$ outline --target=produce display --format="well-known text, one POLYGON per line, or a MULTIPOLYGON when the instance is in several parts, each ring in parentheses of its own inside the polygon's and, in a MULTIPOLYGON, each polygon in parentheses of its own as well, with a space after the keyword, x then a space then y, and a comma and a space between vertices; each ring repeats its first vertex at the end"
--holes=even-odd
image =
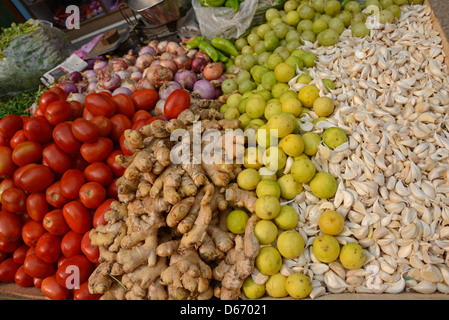
MULTIPOLYGON (((285 298, 314 299, 332 293, 449 293, 448 240, 448 161, 449 137, 445 107, 449 104, 448 75, 442 37, 431 25, 431 9, 421 1, 391 0, 343 1, 331 0, 286 0, 282 9, 268 8, 264 21, 236 40, 196 36, 182 41, 152 40, 137 52, 94 58, 86 70, 60 79, 40 96, 33 116, 10 114, 0 119, 0 282, 13 282, 22 287, 38 287, 49 299, 184 300, 285 298), (73 267, 80 271, 73 278, 73 267)), ((232 5, 232 1, 203 1, 204 6, 232 5)))

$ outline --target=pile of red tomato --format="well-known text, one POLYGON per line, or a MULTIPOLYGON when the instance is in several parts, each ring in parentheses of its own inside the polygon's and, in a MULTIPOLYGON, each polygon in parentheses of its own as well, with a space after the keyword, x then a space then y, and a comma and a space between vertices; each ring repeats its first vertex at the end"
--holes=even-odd
POLYGON ((125 94, 93 93, 87 95, 84 104, 76 101, 67 101, 67 94, 60 88, 54 87, 42 95, 35 115, 31 117, 10 115, 0 120, 0 199, 1 203, 0 220, 0 282, 14 282, 23 287, 37 286, 49 299, 99 299, 98 295, 90 294, 87 287, 89 277, 98 262, 99 250, 90 245, 89 232, 99 224, 106 224, 103 217, 111 202, 117 199, 116 180, 124 173, 124 168, 116 163, 115 157, 121 154, 132 155, 123 144, 124 137, 123 132, 127 129, 138 129, 156 119, 150 112, 159 100, 157 91, 150 89, 137 90, 131 97, 125 94), (73 266, 78 267, 80 287, 67 286, 69 276, 73 276, 73 266))

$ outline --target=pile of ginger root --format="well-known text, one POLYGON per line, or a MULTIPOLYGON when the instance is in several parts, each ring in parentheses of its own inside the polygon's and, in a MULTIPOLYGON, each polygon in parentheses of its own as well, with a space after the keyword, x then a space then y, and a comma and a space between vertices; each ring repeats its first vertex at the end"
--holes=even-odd
POLYGON ((259 243, 254 234, 254 227, 259 218, 254 213, 256 196, 253 192, 239 189, 233 181, 242 169, 241 162, 236 160, 244 149, 244 137, 236 134, 230 139, 224 139, 227 129, 237 129, 240 125, 240 120, 226 120, 218 110, 218 106, 214 101, 193 99, 190 108, 184 111, 175 119, 167 121, 157 120, 137 130, 126 130, 124 143, 134 154, 130 156, 117 156, 116 161, 126 168, 123 176, 118 179, 118 201, 113 202, 104 217, 107 225, 99 225, 90 232, 91 245, 100 251, 99 264, 89 278, 89 291, 93 294, 101 294, 103 300, 204 300, 211 299, 234 300, 241 297, 241 289, 244 281, 254 270, 255 259, 259 251, 259 243), (226 216, 236 207, 243 207, 251 214, 243 234, 232 234, 226 227, 226 216), (212 132, 218 139, 201 139, 200 150, 220 150, 224 152, 209 152, 213 161, 192 161, 198 155, 193 146, 195 128, 200 128, 203 137, 212 132), (171 152, 175 150, 191 150, 181 161, 173 161, 171 152), (170 137, 177 132, 185 133, 176 140, 170 137))

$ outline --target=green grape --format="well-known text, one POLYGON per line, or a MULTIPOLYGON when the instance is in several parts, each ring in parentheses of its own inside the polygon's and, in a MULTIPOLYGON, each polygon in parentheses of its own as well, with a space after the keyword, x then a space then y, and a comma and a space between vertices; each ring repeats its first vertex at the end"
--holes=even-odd
POLYGON ((319 13, 324 13, 324 7, 326 0, 313 0, 313 1, 312 5, 315 11, 319 13))
POLYGON ((391 5, 393 4, 393 0, 380 0, 380 2, 382 9, 386 9, 387 8, 391 5))
POLYGON ((271 70, 267 67, 259 65, 255 65, 255 66, 251 68, 250 72, 254 81, 257 83, 261 83, 261 79, 263 75, 264 74, 269 71, 271 70))
POLYGON ((267 62, 269 55, 270 57, 271 52, 268 52, 267 51, 260 53, 258 56, 258 64, 261 65, 265 65, 267 62))
POLYGON ((264 52, 266 52, 266 48, 264 42, 265 41, 260 41, 254 46, 254 50, 255 54, 259 55, 264 52))
POLYGON ((313 21, 311 20, 302 20, 298 23, 297 27, 297 31, 301 31, 303 32, 308 30, 312 31, 313 27, 313 21))
POLYGON ((388 10, 392 12, 394 16, 394 17, 399 18, 401 14, 401 10, 399 6, 395 4, 394 4, 390 6, 385 10, 388 10))
POLYGON ((332 29, 335 30, 340 36, 345 29, 345 27, 344 23, 340 18, 336 17, 330 20, 328 24, 329 29, 332 29))
POLYGON ((273 30, 274 32, 276 37, 279 39, 284 39, 286 36, 288 32, 288 27, 286 24, 282 23, 278 24, 273 28, 273 30))
POLYGON ((315 11, 312 6, 306 5, 301 5, 303 6, 299 6, 297 10, 299 14, 299 17, 303 20, 313 20, 315 15, 315 11))
POLYGON ((254 56, 251 54, 244 54, 240 61, 240 65, 243 69, 248 70, 249 70, 256 64, 256 60, 254 56))
POLYGON ((242 54, 238 55, 237 57, 235 57, 234 61, 234 65, 238 67, 240 67, 240 64, 241 58, 244 56, 242 54))
POLYGON ((313 24, 313 32, 317 35, 321 32, 327 29, 328 28, 328 24, 324 20, 320 19, 316 20, 315 20, 313 24))
MULTIPOLYGON (((261 39, 257 34, 253 33, 250 33, 247 38, 247 42, 249 46, 254 47, 257 43, 261 41, 261 39)), ((243 50, 244 46, 242 49, 243 50)))
POLYGON ((274 35, 268 35, 270 36, 266 36, 264 40, 264 44, 267 51, 271 51, 278 47, 279 45, 279 39, 274 35))
POLYGON ((246 104, 248 99, 250 98, 247 97, 243 97, 243 95, 237 107, 239 110, 240 114, 245 114, 246 112, 246 104))
POLYGON ((339 1, 337 0, 329 0, 331 1, 327 1, 324 7, 324 12, 328 15, 332 17, 336 15, 340 12, 341 8, 341 5, 339 1))
POLYGON ((313 21, 315 21, 320 18, 322 14, 317 12, 315 12, 315 15, 313 21))
POLYGON ((386 9, 385 10, 381 10, 379 13, 379 22, 383 24, 389 23, 393 23, 394 19, 394 16, 392 12, 386 9))
POLYGON ((285 19, 286 23, 290 26, 295 26, 299 23, 300 19, 299 13, 296 11, 292 11, 288 12, 285 19))
POLYGON ((397 6, 401 6, 407 4, 407 0, 394 0, 394 4, 399 5, 397 6))
POLYGON ((351 32, 353 36, 362 38, 370 34, 370 30, 367 28, 365 23, 363 22, 360 22, 353 24, 351 28, 352 29, 351 32))
POLYGON ((410 4, 415 5, 421 4, 425 1, 423 0, 409 0, 410 4))
POLYGON ((284 47, 283 46, 279 46, 279 47, 275 49, 273 53, 279 54, 283 59, 284 61, 290 56, 290 52, 284 47))
POLYGON ((325 21, 327 22, 325 23, 329 23, 329 22, 332 17, 331 16, 326 14, 322 14, 320 17, 320 19, 324 20, 325 21))
MULTIPOLYGON (((366 0, 365 7, 366 8, 371 5, 374 5, 380 8, 381 4, 380 6, 380 1, 378 0, 366 0)), ((395 0, 398 1, 405 1, 406 4, 407 0, 395 0)))
POLYGON ((269 8, 265 13, 265 17, 268 22, 270 22, 275 18, 280 18, 280 14, 278 10, 274 8, 269 8))
POLYGON ((317 35, 317 40, 320 45, 325 46, 331 46, 336 44, 339 40, 339 35, 335 30, 331 29, 327 29, 317 35))
POLYGON ((241 51, 241 54, 244 55, 250 55, 254 53, 254 49, 251 46, 247 45, 248 46, 244 46, 241 51))
POLYGON ((295 56, 291 55, 288 59, 285 60, 285 64, 286 63, 294 68, 295 71, 297 67, 300 69, 301 69, 304 67, 304 63, 302 59, 297 56, 295 56))
POLYGON ((288 31, 288 32, 285 38, 286 41, 289 42, 297 40, 301 39, 300 38, 300 33, 296 30, 295 29, 288 31))
POLYGON ((269 90, 271 91, 273 86, 277 83, 278 83, 277 79, 276 79, 273 71, 270 71, 262 75, 261 82, 262 86, 267 90, 269 90))
POLYGON ((240 83, 245 80, 249 80, 251 79, 251 75, 249 71, 245 70, 240 70, 236 77, 237 82, 240 83))
POLYGON ((352 25, 359 22, 366 22, 367 18, 366 14, 362 13, 355 13, 352 15, 351 24, 352 25))
POLYGON ((288 42, 285 47, 285 48, 290 54, 294 51, 299 47, 301 46, 301 42, 298 40, 295 40, 288 42))
POLYGON ((279 54, 278 53, 274 53, 269 56, 267 61, 267 65, 270 70, 274 70, 276 66, 280 63, 284 62, 284 61, 283 57, 279 54))
POLYGON ((248 43, 246 39, 244 38, 240 38, 236 40, 235 43, 236 48, 240 51, 244 46, 248 45, 248 43))
POLYGON ((238 90, 240 94, 244 94, 244 93, 252 91, 255 87, 255 83, 253 81, 246 79, 248 80, 243 80, 243 81, 239 83, 238 90))
POLYGON ((297 1, 293 0, 287 0, 284 4, 284 11, 288 13, 288 12, 295 11, 299 5, 297 1))
POLYGON ((313 43, 316 41, 316 37, 315 33, 311 30, 305 30, 301 35, 301 39, 305 41, 309 41, 313 43))
POLYGON ((224 118, 228 120, 234 120, 239 118, 240 117, 240 113, 238 109, 239 108, 233 107, 228 107, 224 113, 224 118))
POLYGON ((238 85, 237 81, 233 78, 228 78, 224 80, 221 85, 221 88, 224 94, 229 94, 233 92, 238 89, 238 85))
POLYGON ((356 1, 350 1, 345 5, 344 10, 351 12, 351 13, 360 12, 362 11, 361 5, 356 1))
MULTIPOLYGON (((234 107, 238 108, 238 106, 240 103, 242 99, 242 95, 238 93, 233 93, 227 98, 226 102, 230 107, 234 107)), ((236 88, 238 88, 238 83, 237 86, 236 88)))
POLYGON ((262 39, 263 39, 266 33, 267 32, 271 30, 272 30, 270 26, 269 25, 265 23, 265 24, 260 25, 257 29, 256 33, 259 38, 262 39))

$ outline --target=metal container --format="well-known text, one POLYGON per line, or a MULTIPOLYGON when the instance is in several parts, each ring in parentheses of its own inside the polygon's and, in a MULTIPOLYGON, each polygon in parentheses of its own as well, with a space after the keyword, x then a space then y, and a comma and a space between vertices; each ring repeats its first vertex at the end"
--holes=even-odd
POLYGON ((182 0, 128 0, 128 6, 135 12, 141 15, 142 19, 151 25, 155 26, 159 26, 167 24, 180 18, 181 16, 181 8, 185 2, 182 0))

